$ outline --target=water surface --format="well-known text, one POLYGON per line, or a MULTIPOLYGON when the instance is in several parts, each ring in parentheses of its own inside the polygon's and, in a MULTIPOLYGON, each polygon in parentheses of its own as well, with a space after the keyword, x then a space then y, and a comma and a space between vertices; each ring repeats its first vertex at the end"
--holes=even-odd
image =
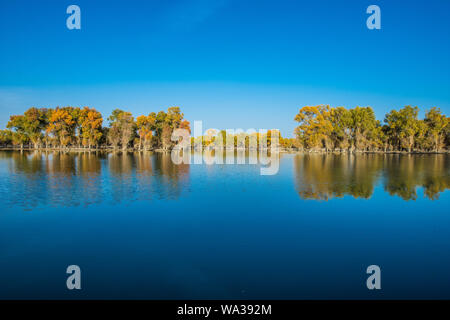
POLYGON ((0 298, 65 299, 79 298, 212 299, 271 299, 411 298, 450 298, 450 191, 450 155, 315 155, 281 154, 279 174, 261 177, 259 165, 173 164, 169 154, 133 153, 85 153, 0 151, 0 298), (66 267, 73 263, 82 268, 82 291, 66 290, 66 267), (366 267, 373 264, 380 265, 382 272, 382 291, 369 291, 366 287, 366 267))

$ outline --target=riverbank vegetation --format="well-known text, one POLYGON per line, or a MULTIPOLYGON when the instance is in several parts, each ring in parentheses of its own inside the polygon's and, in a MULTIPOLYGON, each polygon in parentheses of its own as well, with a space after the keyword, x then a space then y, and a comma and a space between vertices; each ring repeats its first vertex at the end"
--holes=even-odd
POLYGON ((26 147, 36 149, 91 149, 106 148, 126 150, 132 148, 139 150, 161 149, 166 150, 171 148, 175 144, 171 140, 172 131, 180 127, 190 131, 190 125, 181 112, 179 107, 170 107, 167 111, 153 112, 148 115, 140 115, 135 120, 131 113, 116 108, 107 119, 109 126, 104 126, 103 114, 92 108, 86 107, 82 108, 76 107, 57 107, 56 109, 38 108, 29 108, 23 115, 12 115, 7 125, 7 130, 0 130, 0 144, 4 146, 12 145, 22 149, 26 147))
MULTIPOLYGON (((274 134, 277 134, 280 147, 285 150, 313 152, 441 152, 450 150, 450 118, 443 114, 439 108, 432 108, 425 113, 424 119, 418 119, 419 108, 407 105, 399 110, 393 110, 386 114, 383 123, 376 118, 372 107, 357 107, 349 109, 324 105, 302 107, 294 119, 299 124, 294 133, 295 138, 283 138, 279 132, 273 131, 248 133, 242 132, 229 133, 225 130, 208 132, 203 136, 191 137, 192 148, 229 148, 246 149, 271 147, 274 134)), ((186 120, 178 107, 170 107, 166 111, 152 112, 147 115, 141 115, 136 118, 129 112, 115 109, 107 119, 107 126, 101 113, 93 108, 86 107, 82 108, 77 107, 37 108, 32 107, 23 114, 11 116, 6 130, 0 130, 0 146, 5 147, 39 149, 71 149, 86 150, 101 149, 142 151, 147 150, 169 150, 177 144, 170 138, 175 129, 187 129, 190 133, 190 123, 186 120)))
POLYGON ((294 118, 299 124, 295 131, 298 146, 307 150, 362 151, 377 151, 438 152, 450 148, 450 129, 449 118, 441 112, 439 108, 432 108, 425 113, 424 119, 418 119, 419 107, 406 106, 398 110, 393 110, 385 115, 384 124, 375 118, 375 113, 371 107, 356 107, 352 109, 341 107, 330 108, 328 105, 304 106, 294 118))

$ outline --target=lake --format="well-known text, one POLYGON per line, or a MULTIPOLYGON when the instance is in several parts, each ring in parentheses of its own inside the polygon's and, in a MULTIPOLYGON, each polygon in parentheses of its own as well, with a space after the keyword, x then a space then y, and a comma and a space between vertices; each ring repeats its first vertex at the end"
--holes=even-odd
POLYGON ((0 151, 0 299, 62 299, 127 298, 148 299, 344 299, 348 298, 381 299, 450 299, 450 155, 359 154, 355 155, 279 154, 279 172, 274 175, 261 175, 259 164, 173 164, 169 153, 78 153, 23 151, 0 151), (81 266, 82 290, 68 290, 66 268, 70 265, 81 266), (381 269, 381 290, 368 290, 366 285, 368 265, 378 265, 381 269))

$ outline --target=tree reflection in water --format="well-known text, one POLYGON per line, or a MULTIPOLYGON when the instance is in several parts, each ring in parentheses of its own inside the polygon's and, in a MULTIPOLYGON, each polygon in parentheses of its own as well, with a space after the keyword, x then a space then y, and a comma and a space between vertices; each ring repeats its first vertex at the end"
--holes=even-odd
POLYGON ((377 183, 382 183, 386 192, 393 196, 398 196, 405 200, 413 200, 417 198, 417 187, 423 187, 425 197, 434 200, 439 198, 439 194, 450 187, 450 156, 442 154, 406 155, 400 154, 348 154, 344 155, 322 154, 298 154, 294 160, 295 183, 298 194, 303 199, 327 200, 331 198, 338 198, 348 195, 358 198, 370 199, 377 183))
POLYGON ((92 152, 76 153, 57 151, 25 151, 19 152, 1 151, 0 158, 2 171, 9 183, 1 188, 3 198, 9 200, 9 205, 30 208, 41 206, 49 206, 53 207, 86 205, 103 202, 115 202, 141 200, 149 200, 155 197, 161 199, 169 199, 178 198, 189 179, 189 165, 176 165, 171 161, 170 154, 154 154, 150 152, 136 153, 119 152, 113 153, 92 152))
MULTIPOLYGON (((178 199, 185 193, 191 192, 190 164, 177 165, 172 162, 170 153, 154 153, 150 152, 132 153, 123 152, 110 153, 94 152, 76 153, 56 151, 0 151, 0 200, 5 205, 27 209, 36 207, 85 206, 95 203, 107 203, 130 202, 138 200, 178 199)), ((301 199, 326 200, 350 195, 356 198, 370 199, 379 184, 388 195, 398 196, 405 200, 417 199, 418 187, 422 187, 426 198, 436 200, 442 192, 450 187, 450 156, 441 154, 413 155, 389 154, 355 154, 351 155, 297 154, 295 155, 281 155, 285 162, 293 161, 295 188, 301 199)), ((209 171, 208 177, 219 184, 234 170, 227 170, 228 165, 204 165, 195 172, 209 171)), ((201 175, 195 179, 195 184, 208 184, 201 175)), ((249 154, 244 153, 236 158, 243 157, 242 162, 248 164, 249 154)), ((225 164, 226 156, 212 154, 205 154, 213 158, 222 157, 225 164)), ((255 165, 250 165, 247 170, 255 170, 255 165)))

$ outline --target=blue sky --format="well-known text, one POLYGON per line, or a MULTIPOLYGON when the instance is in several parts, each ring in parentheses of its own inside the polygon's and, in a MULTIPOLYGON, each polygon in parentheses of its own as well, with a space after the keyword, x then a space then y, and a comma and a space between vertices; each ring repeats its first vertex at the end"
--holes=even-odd
POLYGON ((29 107, 93 106, 107 116, 115 108, 129 109, 135 116, 179 105, 189 121, 202 120, 205 128, 279 128, 284 136, 291 136, 296 124, 293 119, 299 108, 306 105, 327 104, 334 106, 372 106, 381 121, 388 110, 410 104, 419 106, 423 111, 436 105, 448 115, 450 110, 450 1, 442 0, 414 1, 388 0, 306 1, 230 0, 126 1, 70 0, 11 1, 0 0, 0 127, 4 127, 10 115, 22 113, 29 107), (373 3, 381 7, 381 30, 367 30, 365 9, 373 3), (76 3, 81 9, 81 30, 67 30, 66 25, 66 7, 76 3))

